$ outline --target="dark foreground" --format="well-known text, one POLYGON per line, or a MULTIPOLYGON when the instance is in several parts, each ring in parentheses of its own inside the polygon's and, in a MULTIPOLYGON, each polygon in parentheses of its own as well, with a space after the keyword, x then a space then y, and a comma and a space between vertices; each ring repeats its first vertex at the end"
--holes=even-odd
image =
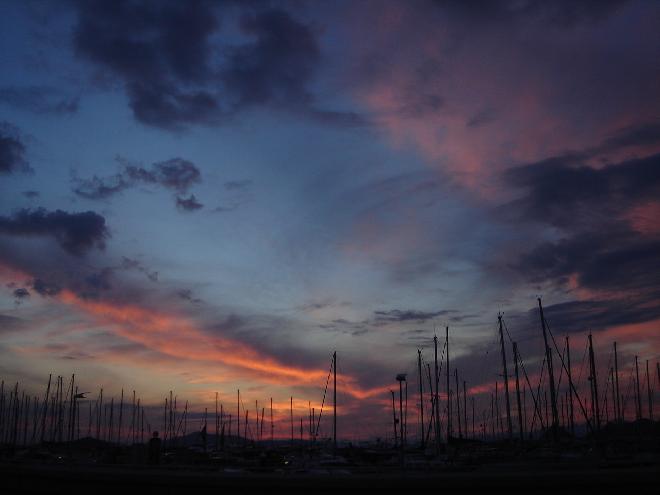
POLYGON ((0 448, 0 495, 11 494, 124 495, 135 493, 166 495, 228 494, 261 493, 311 494, 388 493, 424 495, 434 492, 450 495, 469 493, 519 492, 531 494, 542 493, 613 493, 620 495, 657 492, 660 478, 660 423, 642 425, 627 425, 606 429, 597 437, 574 438, 562 437, 553 443, 542 439, 523 443, 503 441, 453 440, 436 452, 432 447, 407 449, 403 458, 401 451, 381 443, 367 446, 343 445, 334 452, 331 444, 319 444, 279 442, 262 444, 232 441, 218 450, 187 444, 181 439, 152 458, 146 444, 118 445, 87 438, 68 443, 47 443, 19 448, 0 448))
POLYGON ((113 466, 60 466, 4 462, 0 464, 1 492, 5 494, 83 494, 87 495, 141 493, 176 494, 187 493, 280 493, 297 493, 386 492, 411 493, 415 490, 430 488, 447 493, 488 493, 514 490, 529 493, 591 493, 595 490, 624 490, 628 493, 657 489, 659 474, 658 465, 647 465, 632 467, 616 467, 585 468, 580 466, 506 465, 491 465, 486 469, 457 472, 425 473, 404 473, 395 471, 366 474, 349 474, 345 472, 336 472, 296 474, 275 474, 235 473, 176 468, 132 468, 113 466))

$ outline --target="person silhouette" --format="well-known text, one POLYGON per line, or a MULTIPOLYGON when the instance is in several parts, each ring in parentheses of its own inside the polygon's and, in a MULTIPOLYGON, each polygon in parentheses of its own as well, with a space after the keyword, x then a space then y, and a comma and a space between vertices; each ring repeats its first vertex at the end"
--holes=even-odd
POLYGON ((152 437, 149 441, 148 450, 148 460, 149 464, 153 465, 157 465, 160 463, 161 447, 161 441, 158 431, 153 431, 152 437))

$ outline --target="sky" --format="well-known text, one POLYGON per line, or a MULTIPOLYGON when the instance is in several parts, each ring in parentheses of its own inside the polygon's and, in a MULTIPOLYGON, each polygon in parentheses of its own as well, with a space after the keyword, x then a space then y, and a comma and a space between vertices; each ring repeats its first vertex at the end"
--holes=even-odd
POLYGON ((482 410, 501 375, 497 319, 500 312, 530 371, 538 377, 543 351, 537 298, 542 298, 545 316, 560 346, 569 335, 577 373, 588 333, 592 331, 603 381, 608 375, 614 340, 619 344, 622 379, 628 377, 635 355, 655 368, 660 349, 660 6, 653 1, 301 1, 0 1, 0 377, 41 391, 49 375, 76 375, 90 391, 137 390, 145 403, 156 405, 172 390, 198 412, 212 405, 217 391, 221 402, 234 409, 239 388, 247 409, 274 399, 278 435, 286 435, 290 396, 297 415, 307 418, 309 404, 319 411, 333 351, 338 355, 339 435, 347 439, 386 437, 391 428, 390 401, 397 373, 406 373, 413 391, 417 386, 417 351, 432 365, 435 334, 444 367, 445 327, 449 327, 450 364, 482 410))

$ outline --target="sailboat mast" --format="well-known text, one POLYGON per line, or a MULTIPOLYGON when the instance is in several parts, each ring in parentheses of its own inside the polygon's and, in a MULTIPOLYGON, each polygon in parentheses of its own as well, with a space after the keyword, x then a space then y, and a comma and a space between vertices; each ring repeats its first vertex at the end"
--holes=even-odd
POLYGON ((457 414, 459 438, 462 438, 461 413, 460 400, 460 390, 459 386, 458 371, 455 367, 455 374, 456 394, 457 414))
POLYGON ((593 349, 593 344, 591 332, 588 336, 589 344, 589 352, 592 380, 593 393, 594 407, 596 427, 597 432, 600 428, 600 413, 599 406, 598 389, 596 371, 595 359, 593 349))
POLYGON ((518 358, 518 354, 517 343, 513 341, 513 347, 515 378, 517 409, 518 419, 519 433, 521 444, 524 440, 524 435, 523 420, 521 403, 520 390, 519 379, 518 358))
POLYGON ((544 317, 542 304, 540 298, 538 298, 538 302, 543 335, 545 347, 546 361, 548 369, 549 383, 552 417, 552 430, 555 441, 558 440, 558 416, 556 394, 555 381, 553 368, 552 353, 550 346, 548 344, 546 321, 544 317))
POLYGON ((434 409, 434 428, 435 432, 436 454, 438 454, 440 445, 439 416, 439 371, 438 367, 437 336, 434 336, 434 347, 435 379, 435 386, 434 409))
POLYGON ((422 375, 421 354, 421 350, 418 349, 418 364, 419 386, 419 402, 420 412, 421 420, 420 418, 421 438, 421 446, 423 450, 425 445, 424 422, 424 407, 423 388, 422 375))
POLYGON ((641 395, 640 388, 639 370, 638 363, 638 356, 635 356, 636 381, 636 392, 637 414, 637 418, 639 421, 642 417, 641 395))
POLYGON ((623 417, 620 398, 619 383, 618 360, 617 344, 615 340, 614 344, 614 374, 616 394, 616 400, 615 409, 616 413, 615 416, 618 422, 623 421, 623 417))
MULTIPOLYGON (((452 416, 450 394, 450 388, 449 353, 448 326, 446 328, 446 358, 445 362, 446 372, 447 399, 447 441, 448 443, 452 433, 452 416)), ((436 419, 438 419, 438 425, 439 423, 439 415, 438 411, 439 405, 436 400, 436 419)))
POLYGON ((650 378, 649 371, 649 362, 650 361, 646 360, 646 374, 647 388, 648 402, 649 418, 652 422, 653 420, 653 398, 651 388, 650 378))
POLYGON ((568 401, 569 413, 569 418, 571 434, 575 436, 574 415, 573 392, 572 394, 573 387, 572 374, 570 352, 570 345, 569 338, 567 335, 565 339, 566 344, 567 364, 567 374, 569 385, 568 401))
POLYGON ((505 392, 505 403, 506 409, 508 434, 510 441, 513 437, 513 430, 511 416, 508 381, 508 373, 505 350, 503 334, 502 315, 498 313, 499 331, 501 352, 503 372, 504 386, 505 392))
POLYGON ((333 354, 333 378, 334 382, 333 399, 333 450, 336 455, 337 448, 337 355, 336 350, 333 354))

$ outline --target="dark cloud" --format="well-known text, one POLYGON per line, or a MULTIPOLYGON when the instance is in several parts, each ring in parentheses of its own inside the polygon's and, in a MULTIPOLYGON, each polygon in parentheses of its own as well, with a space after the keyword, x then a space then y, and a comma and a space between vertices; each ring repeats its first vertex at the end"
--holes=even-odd
POLYGON ((163 186, 180 192, 184 192, 195 183, 201 182, 201 174, 198 168, 190 161, 178 157, 166 161, 154 163, 150 170, 128 164, 125 168, 125 173, 132 181, 158 184, 163 186))
POLYGON ((83 299, 101 300, 118 304, 131 304, 162 309, 163 301, 172 301, 171 294, 160 292, 156 284, 158 273, 146 267, 140 259, 122 257, 110 263, 106 251, 89 251, 83 260, 59 249, 48 249, 41 243, 26 243, 14 236, 0 236, 0 264, 27 275, 32 279, 28 286, 31 292, 46 298, 56 296, 64 291, 70 292, 83 299))
POLYGON ((80 256, 94 247, 104 248, 104 241, 109 236, 104 217, 92 211, 76 213, 70 213, 60 210, 50 212, 43 208, 36 209, 22 209, 14 212, 12 216, 0 216, 0 234, 23 237, 28 236, 46 236, 54 238, 66 251, 73 255, 80 256))
MULTIPOLYGON (((118 272, 135 271, 143 274, 152 282, 158 282, 158 272, 148 270, 140 261, 122 256, 120 264, 98 268, 91 266, 87 266, 83 269, 76 270, 72 267, 66 267, 66 276, 58 273, 50 267, 43 267, 43 271, 47 273, 48 279, 37 277, 31 283, 31 288, 42 297, 51 297, 60 293, 63 286, 75 291, 80 296, 87 299, 96 299, 114 289, 121 290, 125 287, 126 282, 118 276, 118 272)), ((32 265, 32 270, 42 271, 32 259, 26 262, 32 265)))
POLYGON ((195 81, 206 76, 210 70, 208 59, 211 50, 207 38, 218 26, 218 20, 209 2, 195 0, 182 5, 178 2, 165 0, 161 2, 100 0, 94 1, 77 1, 79 21, 76 27, 74 41, 77 50, 89 58, 105 65, 128 78, 136 80, 144 78, 155 79, 164 74, 175 76, 182 80, 195 81))
POLYGON ((654 124, 624 129, 596 146, 581 152, 573 152, 509 170, 504 176, 508 183, 525 191, 521 197, 502 209, 515 220, 530 221, 555 228, 554 238, 538 244, 525 251, 510 266, 528 280, 540 284, 549 283, 559 287, 578 287, 592 292, 591 301, 576 301, 553 306, 549 312, 562 328, 580 330, 643 322, 660 317, 660 238, 652 231, 641 231, 634 226, 633 209, 654 204, 660 197, 660 154, 595 167, 588 164, 591 159, 602 154, 660 142, 660 128, 654 124))
POLYGON ((17 128, 5 122, 0 122, 0 174, 9 174, 19 172, 30 172, 31 169, 25 156, 26 152, 26 148, 19 134, 17 128))
POLYGON ((120 272, 131 271, 135 271, 144 274, 151 282, 158 283, 158 272, 149 270, 139 261, 128 257, 122 256, 119 264, 104 267, 97 269, 90 268, 85 274, 81 274, 79 278, 80 282, 76 285, 76 290, 79 295, 86 299, 98 299, 113 289, 122 290, 121 287, 125 282, 120 278, 120 272))
POLYGON ((422 323, 440 316, 444 316, 454 312, 449 310, 443 310, 436 312, 430 312, 411 310, 404 310, 392 309, 394 310, 382 311, 375 311, 374 313, 376 322, 408 322, 412 321, 418 323, 422 323))
POLYGON ((108 265, 103 263, 105 253, 89 252, 82 263, 80 258, 70 256, 65 252, 53 249, 44 257, 43 246, 37 245, 33 246, 18 242, 14 239, 5 239, 0 236, 0 263, 23 273, 29 274, 32 279, 29 285, 31 292, 45 298, 55 297, 64 291, 68 291, 83 299, 99 299, 121 303, 139 304, 155 294, 153 285, 146 287, 133 277, 127 276, 128 269, 119 264, 108 265))
MULTIPOLYGON (((660 276, 657 268, 660 264, 660 242, 655 236, 635 231, 630 225, 629 211, 636 206, 660 198, 660 154, 645 158, 633 160, 596 169, 584 165, 572 166, 557 158, 511 171, 507 174, 514 184, 527 187, 527 194, 506 207, 510 211, 516 211, 515 217, 551 225, 560 229, 562 235, 559 239, 538 244, 523 254, 512 266, 530 280, 540 283, 550 281, 559 285, 566 285, 573 276, 580 287, 598 291, 627 291, 639 298, 648 298, 650 294, 660 295, 660 276)), ((572 162, 575 158, 569 157, 567 161, 572 162)))
POLYGON ((597 167, 591 166, 591 162, 596 159, 605 160, 609 153, 641 147, 660 145, 660 122, 647 122, 643 124, 621 128, 595 146, 578 151, 569 151, 533 163, 511 168, 503 175, 509 185, 529 188, 530 195, 542 199, 569 199, 574 206, 578 199, 589 202, 606 195, 615 196, 621 199, 627 196, 637 201, 637 191, 641 192, 643 200, 656 195, 660 174, 657 165, 660 155, 652 155, 597 167))
POLYGON ((153 282, 158 282, 158 278, 159 274, 157 271, 152 271, 143 266, 142 263, 137 260, 122 256, 120 268, 124 270, 135 270, 142 273, 147 276, 148 279, 153 282))
POLYGON ((110 268, 104 268, 97 272, 92 273, 85 277, 85 281, 91 290, 92 294, 96 294, 100 291, 106 291, 112 289, 111 279, 113 275, 113 270, 110 268))
POLYGON ((660 122, 652 122, 639 125, 631 126, 621 129, 613 135, 607 138, 597 147, 592 150, 592 154, 599 154, 628 148, 641 146, 656 145, 660 143, 660 122))
POLYGON ((505 173, 505 179, 510 185, 526 189, 526 194, 521 198, 505 206, 505 210, 525 219, 538 221, 564 228, 584 223, 592 224, 597 218, 608 222, 618 217, 633 205, 660 197, 660 154, 596 168, 583 164, 586 154, 568 154, 563 156, 554 157, 535 163, 511 169, 505 173))
MULTIPOLYGON (((641 323, 654 320, 660 318, 660 304, 647 304, 648 301, 641 301, 634 298, 626 298, 618 300, 606 300, 574 301, 544 306, 544 315, 553 331, 562 333, 583 332, 589 330, 597 331, 616 326, 641 323)), ((540 325, 539 321, 538 309, 531 309, 526 317, 530 325, 540 325)))
POLYGON ((180 129, 182 125, 193 124, 215 124, 219 122, 222 112, 215 95, 207 91, 201 90, 193 92, 185 92, 172 85, 136 83, 127 86, 127 91, 135 118, 142 123, 152 126, 175 130, 180 129))
POLYGON ((135 1, 77 1, 78 22, 74 32, 74 45, 78 54, 119 77, 124 83, 135 117, 143 123, 166 128, 176 127, 183 124, 204 122, 209 116, 209 109, 215 105, 215 99, 198 86, 208 83, 211 71, 209 36, 217 29, 219 22, 210 2, 194 1, 183 4, 172 1, 155 2, 135 1))
POLYGON ((39 114, 45 114, 64 115, 77 113, 79 104, 79 96, 68 96, 53 88, 38 86, 20 87, 12 86, 0 88, 0 102, 13 107, 39 114))
POLYGON ((326 300, 318 301, 314 301, 295 307, 299 311, 306 312, 329 308, 339 308, 352 306, 350 302, 344 301, 337 301, 334 299, 328 299, 326 300))
POLYGON ((191 212, 201 209, 204 205, 199 202, 196 198, 194 194, 191 194, 188 198, 177 196, 176 201, 176 205, 179 210, 191 212))
POLYGON ((227 58, 219 73, 225 91, 224 95, 229 96, 231 103, 228 113, 233 114, 245 108, 256 106, 266 106, 283 110, 302 116, 323 124, 342 127, 366 126, 371 123, 357 112, 332 110, 319 107, 309 86, 319 68, 322 58, 316 34, 311 27, 295 19, 286 11, 279 9, 269 9, 258 12, 251 12, 241 17, 239 26, 244 35, 254 38, 253 42, 231 47, 227 51, 227 58))
POLYGON ((240 27, 244 34, 256 37, 255 42, 234 48, 230 52, 228 63, 222 72, 222 77, 228 89, 238 97, 238 105, 265 104, 269 103, 306 106, 313 99, 306 87, 306 83, 314 73, 320 61, 320 51, 314 33, 306 26, 290 17, 286 12, 279 10, 270 10, 265 12, 245 16, 241 19, 240 27))
POLYGON ((74 184, 73 192, 78 195, 87 199, 96 200, 106 199, 132 187, 142 184, 149 184, 158 185, 180 193, 186 192, 193 184, 201 182, 201 172, 193 162, 177 157, 166 161, 154 163, 149 169, 120 157, 116 160, 121 164, 122 168, 118 173, 105 177, 94 176, 90 179, 74 179, 74 184))
POLYGON ((177 291, 176 290, 176 294, 179 298, 194 304, 198 304, 202 302, 202 300, 198 298, 194 297, 192 291, 189 289, 181 289, 177 291))
POLYGON ((585 232, 553 242, 542 243, 523 255, 516 268, 534 281, 552 280, 561 283, 567 283, 570 276, 576 276, 580 286, 594 290, 619 291, 628 291, 632 294, 647 293, 651 292, 660 296, 660 273, 657 269, 660 265, 660 240, 644 238, 630 231, 622 230, 617 232, 613 231, 585 232))
POLYGON ((341 318, 338 319, 335 319, 328 323, 319 324, 318 326, 323 330, 355 336, 363 335, 369 332, 369 321, 354 322, 341 318))
POLYGON ((51 297, 56 295, 61 292, 61 287, 55 284, 47 282, 39 278, 35 278, 32 282, 31 286, 33 290, 39 294, 44 297, 51 297))
POLYGON ((245 108, 256 106, 275 107, 328 124, 344 126, 363 125, 363 119, 354 112, 341 112, 318 108, 308 87, 320 62, 321 56, 315 32, 283 10, 269 8, 267 3, 235 2, 233 11, 238 16, 240 33, 253 41, 222 47, 213 45, 212 38, 220 26, 219 3, 200 1, 185 2, 113 1, 77 1, 78 21, 74 31, 74 46, 77 54, 120 81, 125 90, 135 118, 146 125, 175 130, 194 124, 217 124, 226 121, 245 108))
POLYGON ((132 186, 132 184, 126 180, 122 174, 117 174, 110 176, 101 178, 97 176, 85 180, 75 179, 76 186, 73 188, 73 192, 77 195, 87 199, 95 200, 106 199, 132 186))
POLYGON ((13 291, 13 294, 16 304, 19 304, 24 300, 28 299, 30 296, 30 292, 25 288, 18 288, 13 291))
POLYGON ((39 197, 40 197, 40 193, 37 191, 31 190, 27 190, 29 191, 23 191, 22 194, 25 197, 29 199, 35 199, 39 197))
MULTIPOLYGON (((386 325, 398 323, 403 324, 422 324, 431 321, 440 316, 445 316, 451 321, 455 322, 462 321, 464 317, 458 316, 449 317, 458 312, 454 310, 443 310, 435 312, 431 312, 415 310, 405 310, 393 309, 389 310, 374 311, 373 318, 369 318, 359 321, 353 321, 342 318, 338 318, 318 325, 319 328, 326 331, 331 331, 355 336, 364 334, 370 331, 386 325)), ((331 306, 338 307, 351 305, 347 302, 337 303, 322 303, 312 303, 298 309, 305 311, 320 309, 331 306)), ((414 333, 428 332, 429 331, 415 330, 414 333)), ((471 315, 464 318, 474 317, 471 315)))

